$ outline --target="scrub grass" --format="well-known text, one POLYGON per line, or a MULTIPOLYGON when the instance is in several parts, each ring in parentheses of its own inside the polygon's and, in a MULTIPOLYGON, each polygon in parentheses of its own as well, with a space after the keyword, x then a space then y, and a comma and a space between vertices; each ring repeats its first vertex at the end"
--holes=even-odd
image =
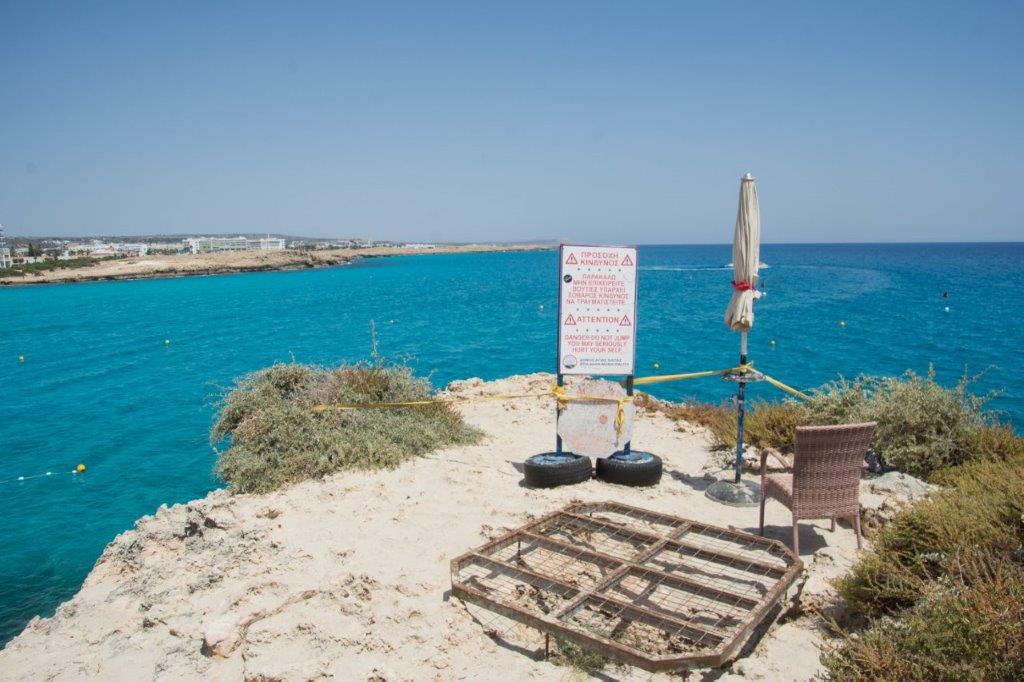
POLYGON ((885 526, 848 575, 835 582, 840 593, 868 623, 859 633, 844 633, 840 645, 826 649, 821 660, 833 679, 929 680, 1012 680, 1024 677, 1024 455, 1014 453, 1006 461, 982 459, 943 471, 935 478, 947 487, 910 507, 885 526))
POLYGON ((857 610, 871 617, 893 614, 916 603, 928 582, 943 580, 960 572, 962 558, 976 553, 1011 558, 1018 562, 1024 558, 1021 547, 1024 534, 1024 456, 1006 462, 980 461, 945 471, 935 479, 946 487, 897 515, 874 539, 872 549, 861 557, 849 575, 836 583, 841 593, 857 610))
POLYGON ((586 650, 571 642, 556 637, 550 660, 556 665, 567 666, 587 677, 595 676, 611 664, 610 660, 596 653, 586 650))
MULTIPOLYGON (((930 371, 924 377, 909 371, 898 377, 863 376, 852 380, 841 379, 814 390, 807 401, 752 402, 746 411, 745 434, 747 443, 758 448, 772 447, 784 452, 791 452, 795 445, 795 428, 800 425, 823 425, 877 421, 873 445, 884 457, 886 464, 925 480, 940 470, 978 460, 1004 461, 1024 452, 1024 443, 1010 427, 999 423, 996 415, 985 408, 989 397, 971 393, 972 377, 965 377, 953 387, 942 386, 935 381, 934 370, 930 371)), ((736 448, 736 410, 728 403, 714 405, 705 403, 669 404, 648 399, 652 406, 674 419, 704 426, 711 431, 714 447, 731 452, 736 448)))
POLYGON ((214 472, 236 493, 265 493, 297 482, 347 470, 393 468, 414 457, 446 446, 476 442, 482 434, 466 424, 451 406, 435 399, 428 381, 415 377, 407 366, 386 364, 378 360, 373 364, 347 365, 331 369, 294 363, 275 365, 242 378, 222 400, 218 417, 210 436, 214 445, 230 438, 229 448, 220 453, 214 472), (430 405, 416 407, 315 412, 314 406, 322 404, 359 404, 430 399, 430 405))
POLYGON ((638 407, 652 411, 657 411, 676 421, 707 427, 715 440, 713 444, 717 449, 727 447, 731 436, 732 447, 735 447, 736 436, 735 413, 731 411, 727 405, 698 402, 671 403, 658 400, 645 393, 639 393, 635 401, 638 407))
MULTIPOLYGON (((773 447, 785 452, 791 451, 794 445, 796 425, 808 423, 808 412, 801 404, 790 401, 776 402, 756 401, 747 409, 745 421, 745 439, 747 443, 756 447, 773 447)), ((728 403, 716 404, 697 402, 675 404, 658 402, 644 395, 637 405, 662 412, 672 419, 706 427, 711 432, 714 448, 731 451, 735 450, 737 437, 735 410, 728 403)))

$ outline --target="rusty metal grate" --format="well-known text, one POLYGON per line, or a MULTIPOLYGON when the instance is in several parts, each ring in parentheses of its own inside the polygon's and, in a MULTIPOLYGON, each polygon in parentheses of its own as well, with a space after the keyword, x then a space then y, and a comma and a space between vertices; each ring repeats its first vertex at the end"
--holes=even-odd
POLYGON ((802 570, 802 561, 778 541, 612 502, 574 504, 522 527, 451 561, 453 595, 598 653, 651 671, 720 666, 733 657, 802 570))

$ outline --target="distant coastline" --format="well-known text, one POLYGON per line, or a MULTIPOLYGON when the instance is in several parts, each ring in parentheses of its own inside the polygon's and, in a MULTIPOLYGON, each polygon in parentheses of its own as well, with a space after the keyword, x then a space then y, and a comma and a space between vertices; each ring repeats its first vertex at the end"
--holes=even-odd
POLYGON ((103 260, 84 267, 40 271, 22 276, 7 276, 0 278, 0 286, 24 286, 122 280, 167 278, 284 270, 295 270, 341 266, 361 258, 407 255, 420 255, 489 252, 509 252, 553 250, 558 244, 544 243, 502 244, 492 243, 449 245, 438 245, 429 247, 399 246, 329 249, 309 251, 242 251, 133 257, 114 260, 103 260))

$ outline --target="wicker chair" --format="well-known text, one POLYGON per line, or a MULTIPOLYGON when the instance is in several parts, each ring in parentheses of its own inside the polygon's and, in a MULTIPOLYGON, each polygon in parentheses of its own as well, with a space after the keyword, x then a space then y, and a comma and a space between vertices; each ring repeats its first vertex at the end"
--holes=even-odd
POLYGON ((859 424, 828 426, 797 426, 794 459, 792 464, 772 451, 762 451, 760 463, 761 475, 760 534, 764 534, 764 515, 765 501, 773 497, 792 511, 793 552, 799 554, 797 522, 803 519, 831 519, 831 530, 835 531, 836 518, 852 518, 857 540, 857 549, 861 548, 859 497, 859 484, 864 458, 873 436, 876 422, 859 424), (793 473, 766 473, 766 459, 769 452, 793 473))

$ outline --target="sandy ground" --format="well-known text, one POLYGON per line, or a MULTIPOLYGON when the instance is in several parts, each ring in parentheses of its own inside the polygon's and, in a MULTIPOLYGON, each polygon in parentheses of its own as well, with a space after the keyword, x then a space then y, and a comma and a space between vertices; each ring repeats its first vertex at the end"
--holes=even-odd
POLYGON ((426 255, 444 253, 550 250, 556 247, 551 244, 468 244, 464 245, 444 245, 428 249, 404 247, 381 247, 361 249, 337 249, 306 252, 286 251, 240 251, 190 255, 148 256, 102 261, 87 267, 50 270, 19 277, 0 278, 0 285, 18 285, 187 276, 270 270, 299 269, 340 265, 360 257, 374 257, 394 255, 426 255))
MULTIPOLYGON (((13 680, 128 679, 290 680, 332 678, 351 680, 563 680, 584 678, 585 674, 542 658, 543 636, 450 596, 450 559, 506 531, 573 501, 615 500, 723 526, 756 531, 757 510, 722 506, 704 497, 707 436, 699 429, 678 426, 660 414, 640 412, 633 443, 664 458, 666 472, 659 486, 643 489, 608 485, 597 480, 544 491, 524 488, 518 466, 526 456, 552 449, 555 413, 549 399, 511 401, 466 403, 461 408, 468 420, 488 433, 482 444, 439 451, 390 471, 339 474, 264 496, 233 496, 224 491, 144 517, 110 544, 77 594, 49 619, 35 619, 0 654, 0 678, 13 680)), ((695 679, 810 679, 820 672, 818 620, 797 608, 727 670, 694 672, 695 679)), ((830 603, 829 579, 848 567, 854 555, 854 532, 842 525, 832 534, 826 521, 801 524, 801 552, 808 570, 799 600, 801 605, 830 603)), ((458 382, 450 389, 458 396, 546 390, 551 375, 531 375, 494 382, 458 382)), ((780 504, 768 504, 768 534, 785 541, 789 536, 789 515, 780 504)), ((668 679, 632 668, 612 666, 599 673, 603 679, 668 679)))

